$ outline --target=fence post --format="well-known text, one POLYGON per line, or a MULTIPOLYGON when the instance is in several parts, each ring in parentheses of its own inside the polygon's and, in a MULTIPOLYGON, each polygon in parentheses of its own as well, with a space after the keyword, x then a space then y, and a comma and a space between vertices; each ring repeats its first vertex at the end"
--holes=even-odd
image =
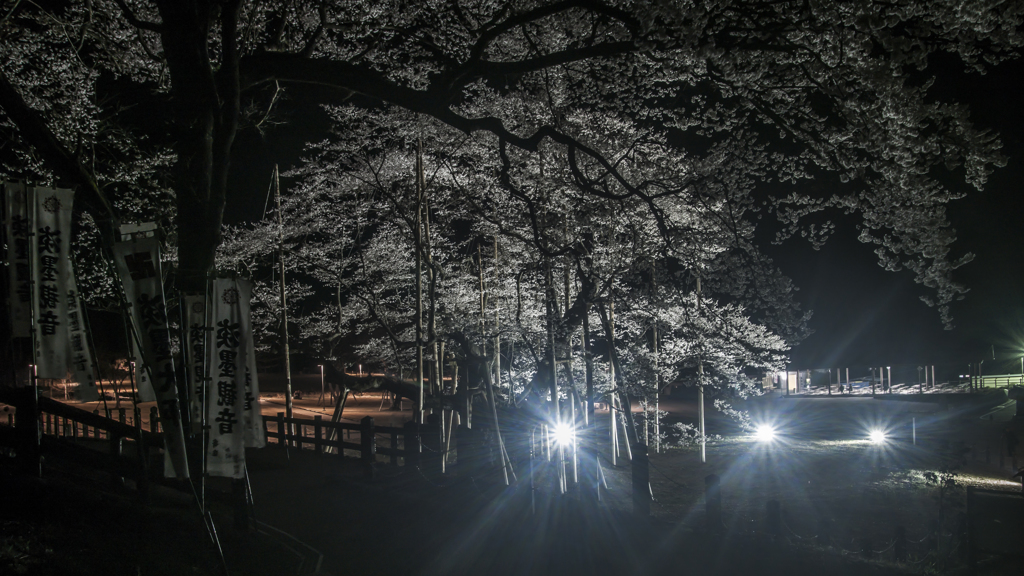
POLYGON ((279 436, 278 440, 279 444, 282 444, 286 445, 287 435, 285 426, 284 421, 285 412, 278 412, 276 417, 277 425, 277 431, 279 436))
POLYGON ((390 444, 391 454, 389 457, 389 465, 397 467, 398 465, 398 444, 399 446, 398 438, 399 434, 392 427, 390 435, 390 444))
POLYGON ((716 531, 722 527, 722 502, 720 478, 717 474, 711 474, 705 477, 705 495, 706 517, 706 526, 709 531, 716 531))
POLYGON ((826 518, 818 518, 817 542, 820 547, 828 547, 831 545, 830 526, 830 521, 826 518))
POLYGON ((906 530, 904 526, 897 525, 895 528, 895 540, 893 548, 894 557, 894 561, 898 563, 906 561, 907 557, 907 547, 906 530))
POLYGON ((376 457, 376 449, 374 420, 372 416, 366 416, 360 421, 360 431, 361 459, 363 463, 365 477, 370 478, 374 477, 374 465, 376 457))
POLYGON ((234 520, 234 529, 242 531, 248 531, 250 527, 250 522, 248 506, 248 499, 246 481, 245 477, 240 479, 232 479, 231 484, 231 496, 234 520))
POLYGON ((123 444, 121 435, 115 434, 109 434, 109 445, 110 451, 114 465, 114 469, 112 477, 112 484, 115 489, 124 487, 124 478, 117 472, 122 463, 121 460, 123 444))
POLYGON ((633 448, 633 459, 631 463, 632 473, 632 496, 634 516, 640 519, 647 519, 650 515, 651 503, 648 446, 642 442, 637 442, 633 448))
POLYGON ((781 536, 781 503, 777 500, 768 500, 766 507, 766 513, 767 527, 769 534, 775 537, 781 536))
POLYGON ((322 431, 322 417, 318 415, 314 417, 314 452, 319 455, 323 455, 324 451, 322 431))
POLYGON ((300 422, 299 424, 291 423, 289 430, 295 429, 295 446, 297 450, 301 451, 303 442, 303 426, 300 422))
POLYGON ((148 502, 150 492, 149 479, 149 463, 148 459, 149 453, 143 434, 141 419, 136 420, 137 425, 136 442, 139 469, 138 470, 139 476, 136 482, 136 486, 139 500, 142 504, 148 502))
POLYGON ((404 426, 404 437, 405 465, 419 467, 420 463, 420 439, 418 425, 415 421, 409 421, 404 426))
POLYGON ((158 414, 156 406, 152 406, 149 411, 150 427, 150 431, 153 433, 157 433, 159 430, 159 425, 158 414))
POLYGON ((437 413, 432 413, 426 416, 426 422, 419 427, 421 446, 421 457, 420 464, 426 470, 431 472, 444 471, 442 460, 443 445, 441 441, 441 419, 437 413))
POLYGON ((30 386, 21 389, 15 409, 17 417, 15 421, 15 430, 18 435, 18 450, 16 454, 23 472, 34 477, 41 477, 42 473, 41 462, 41 445, 37 391, 36 386, 30 386))

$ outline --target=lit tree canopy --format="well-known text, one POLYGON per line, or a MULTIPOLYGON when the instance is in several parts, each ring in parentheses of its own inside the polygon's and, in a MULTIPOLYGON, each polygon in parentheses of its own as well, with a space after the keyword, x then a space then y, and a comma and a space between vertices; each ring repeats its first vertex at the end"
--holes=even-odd
MULTIPOLYGON (((944 216, 945 205, 958 196, 938 183, 945 172, 979 188, 1000 160, 996 138, 971 126, 965 107, 929 98, 930 58, 937 53, 951 53, 966 67, 979 70, 1013 54, 1020 44, 1021 4, 988 1, 794 2, 458 1, 451 2, 311 1, 96 0, 89 2, 6 2, 1 27, 0 91, 5 127, 18 146, 7 151, 7 175, 52 178, 83 187, 101 224, 134 216, 130 202, 145 192, 174 198, 179 287, 195 291, 213 264, 225 208, 225 192, 236 134, 262 122, 275 83, 289 90, 313 90, 328 103, 347 103, 358 111, 397 106, 478 139, 482 161, 496 166, 498 183, 511 194, 530 194, 528 172, 549 164, 566 195, 604 199, 640 216, 661 239, 660 248, 689 267, 701 267, 717 244, 701 235, 732 233, 732 247, 752 242, 755 218, 767 210, 818 242, 830 233, 830 225, 801 226, 812 213, 831 208, 861 215, 861 241, 874 244, 884 267, 911 269, 947 318, 948 304, 965 290, 952 281, 951 271, 965 260, 948 254, 954 235, 944 216), (845 184, 797 191, 790 183, 833 176, 845 184), (688 210, 719 221, 707 229, 693 229, 688 210), (778 182, 773 196, 757 184, 778 182)), ((758 258, 734 251, 720 256, 738 266, 756 266, 758 258)), ((734 290, 757 290, 749 283, 734 290)))

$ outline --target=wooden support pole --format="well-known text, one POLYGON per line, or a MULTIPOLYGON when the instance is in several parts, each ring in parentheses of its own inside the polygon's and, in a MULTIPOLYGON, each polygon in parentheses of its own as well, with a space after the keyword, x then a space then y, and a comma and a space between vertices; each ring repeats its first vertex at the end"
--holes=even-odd
MULTIPOLYGON (((338 432, 339 428, 335 425, 339 424, 347 401, 349 390, 346 386, 342 385, 340 394, 337 399, 334 412, 331 421, 332 426, 330 428, 327 435, 327 442, 330 443, 336 440, 341 441, 341 434, 338 432)), ((337 454, 342 455, 343 450, 339 445, 337 454)))

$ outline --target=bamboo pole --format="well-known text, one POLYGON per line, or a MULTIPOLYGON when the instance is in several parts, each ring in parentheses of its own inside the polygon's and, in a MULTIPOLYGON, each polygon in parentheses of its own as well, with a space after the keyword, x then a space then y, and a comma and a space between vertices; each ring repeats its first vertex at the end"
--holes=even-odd
POLYGON ((585 424, 589 427, 591 422, 597 422, 594 418, 594 386, 593 359, 590 348, 589 303, 587 309, 584 313, 583 317, 582 336, 582 343, 585 366, 585 373, 586 399, 587 405, 585 413, 585 424))
POLYGON ((549 351, 550 370, 551 418, 553 423, 558 421, 560 412, 557 384, 556 357, 554 335, 554 325, 555 303, 553 302, 554 294, 554 289, 552 285, 552 274, 550 260, 546 262, 546 287, 545 294, 547 318, 547 331, 549 351))
MULTIPOLYGON (((612 465, 617 467, 617 462, 619 450, 618 429, 616 418, 617 404, 616 395, 612 393, 609 399, 609 410, 612 451, 612 465)), ((610 372, 614 372, 614 368, 610 368, 610 372)))
MULTIPOLYGON (((499 308, 495 299, 494 306, 494 329, 495 333, 494 340, 494 361, 495 387, 500 390, 501 388, 501 365, 500 352, 501 348, 500 339, 500 323, 499 308)), ((498 240, 496 234, 494 237, 494 262, 495 272, 497 272, 498 266, 498 240)), ((511 382, 510 384, 509 398, 512 398, 511 382)))
POLYGON ((483 275, 482 252, 481 244, 478 244, 478 256, 479 304, 480 308, 479 327, 482 336, 485 329, 485 287, 483 275))
MULTIPOLYGON (((704 400, 704 379, 703 352, 702 350, 698 352, 698 412, 701 462, 706 464, 706 452, 704 400)), ((701 281, 699 273, 696 278, 697 296, 697 310, 699 316, 701 309, 701 281)), ((701 339, 703 343, 703 337, 701 339)))
POLYGON ((418 395, 414 418, 418 423, 423 424, 425 420, 423 413, 424 405, 423 374, 423 296, 422 273, 423 268, 422 255, 423 242, 422 235, 423 209, 423 188, 422 143, 419 139, 417 143, 416 166, 416 193, 417 201, 416 228, 414 236, 415 244, 416 286, 416 341, 417 383, 418 395))
MULTIPOLYGON (((553 432, 557 433, 563 422, 557 384, 557 356, 555 344, 554 327, 555 315, 557 311, 557 295, 555 291, 552 269, 550 259, 546 260, 546 283, 547 325, 551 382, 551 394, 552 402, 551 407, 553 432)), ((556 447, 558 459, 558 475, 561 492, 565 493, 566 484, 565 473, 565 450, 560 441, 556 447)))
POLYGON ((612 466, 617 465, 617 460, 619 448, 616 408, 616 401, 617 395, 615 390, 616 382, 615 365, 612 350, 614 347, 614 301, 610 306, 611 311, 609 317, 609 374, 612 391, 610 392, 609 405, 610 425, 612 441, 612 466))
MULTIPOLYGON (((659 351, 658 344, 658 320, 656 315, 652 323, 652 349, 654 357, 654 381, 655 387, 654 410, 654 446, 656 455, 660 453, 660 380, 658 356, 659 351)), ((652 259, 652 295, 656 301, 657 288, 654 263, 652 259)))
MULTIPOLYGON (((283 233, 283 216, 281 208, 279 176, 278 164, 274 165, 275 202, 278 219, 278 241, 280 288, 281 312, 281 334, 286 382, 286 418, 293 419, 292 384, 290 366, 290 353, 288 331, 287 303, 283 233)), ((289 424, 289 437, 293 436, 293 425, 289 424)))
POLYGON ((654 437, 655 453, 660 453, 660 375, 658 372, 658 331, 657 320, 655 320, 653 327, 653 344, 655 376, 655 395, 654 418, 654 437))

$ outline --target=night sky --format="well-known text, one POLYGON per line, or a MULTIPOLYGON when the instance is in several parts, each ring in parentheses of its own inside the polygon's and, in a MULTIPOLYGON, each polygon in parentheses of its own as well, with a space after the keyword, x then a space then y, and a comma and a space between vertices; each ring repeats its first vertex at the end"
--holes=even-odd
MULTIPOLYGON (((1017 60, 1000 66, 984 75, 953 72, 940 75, 930 93, 941 100, 968 103, 974 124, 996 130, 1002 138, 1008 166, 997 170, 981 193, 959 181, 947 185, 967 192, 967 197, 946 207, 957 234, 953 257, 972 251, 976 259, 958 271, 956 278, 971 289, 964 300, 953 304, 954 330, 944 330, 937 311, 919 300, 927 291, 913 282, 910 271, 890 273, 878 266, 872 246, 857 242, 854 217, 831 217, 838 230, 823 248, 817 251, 798 237, 765 250, 800 287, 798 298, 804 308, 815 311, 810 326, 815 332, 792 352, 791 369, 849 367, 937 365, 940 372, 951 374, 967 371, 967 364, 986 359, 985 373, 1019 373, 1024 346, 1024 310, 1019 299, 1024 287, 1024 198, 1020 192, 1024 176, 1024 115, 1019 94, 1024 87, 1024 64, 1017 60)), ((239 158, 232 175, 227 223, 260 219, 275 161, 283 171, 299 162, 305 143, 326 138, 327 117, 312 100, 300 101, 302 91, 286 92, 278 110, 283 129, 269 129, 264 135, 251 128, 240 132, 236 146, 239 158)), ((288 178, 282 178, 282 186, 287 194, 288 178)))
MULTIPOLYGON (((852 222, 838 220, 839 232, 817 253, 806 243, 794 239, 772 253, 801 289, 800 301, 815 312, 810 326, 817 332, 794 351, 792 368, 914 364, 961 365, 986 359, 984 373, 1019 373, 1024 346, 1024 312, 1020 297, 1024 288, 1024 198, 1020 192, 1024 177, 1024 112, 1021 108, 1021 91, 1024 87, 1024 65, 1019 60, 1002 65, 986 75, 951 74, 938 80, 932 92, 944 100, 969 104, 975 125, 996 130, 1003 140, 1007 166, 996 171, 982 193, 969 188, 967 197, 947 206, 949 218, 957 232, 954 255, 973 252, 976 259, 957 271, 956 278, 971 289, 964 300, 953 304, 954 330, 944 331, 937 312, 918 300, 926 290, 913 282, 911 272, 888 273, 878 266, 871 246, 858 243, 852 222), (991 360, 994 345, 996 360, 991 360)), ((965 183, 949 183, 957 189, 965 189, 965 183)))

